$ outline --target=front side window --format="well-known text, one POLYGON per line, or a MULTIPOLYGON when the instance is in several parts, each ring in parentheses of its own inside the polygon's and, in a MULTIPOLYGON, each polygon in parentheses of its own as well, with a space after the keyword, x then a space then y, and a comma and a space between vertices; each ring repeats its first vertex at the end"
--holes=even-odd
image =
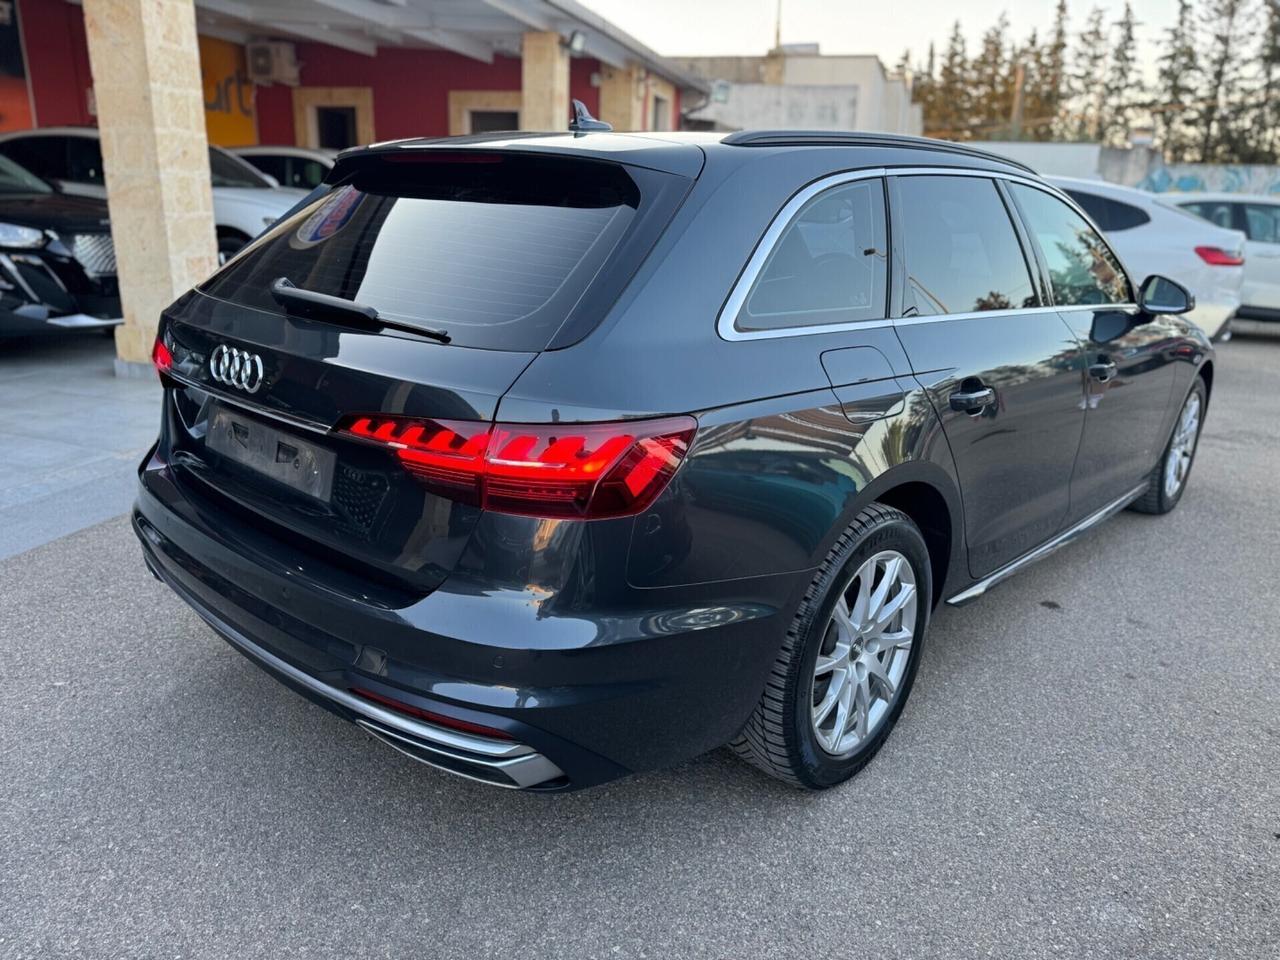
POLYGON ((68 164, 69 172, 67 178, 70 182, 98 185, 103 185, 105 181, 100 140, 95 138, 85 137, 70 137, 68 141, 68 164))
POLYGON ((1054 300, 1056 305, 1095 305, 1132 302, 1132 295, 1124 271, 1101 237, 1084 218, 1063 201, 1040 189, 1014 183, 1010 187, 1023 211, 1029 228, 1040 248, 1047 263, 1054 300))
POLYGON ((900 178, 898 187, 899 209, 895 216, 895 229, 901 229, 907 275, 903 309, 904 317, 1006 310, 1040 305, 1015 229, 994 183, 986 178, 938 175, 900 178))
POLYGON ((1280 244, 1280 205, 1258 204, 1245 204, 1245 222, 1247 238, 1252 241, 1276 244, 1280 244))
POLYGON ((879 179, 854 182, 831 188, 808 201, 797 213, 775 243, 735 319, 738 330, 753 331, 854 322, 882 318, 886 315, 887 251, 883 184, 879 179))

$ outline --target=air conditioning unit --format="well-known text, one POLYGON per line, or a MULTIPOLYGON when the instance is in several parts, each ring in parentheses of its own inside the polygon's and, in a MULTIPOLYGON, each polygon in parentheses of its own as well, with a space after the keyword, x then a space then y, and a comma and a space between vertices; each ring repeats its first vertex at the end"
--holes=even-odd
POLYGON ((251 81, 260 85, 279 83, 291 86, 297 86, 299 82, 299 70, 293 43, 277 41, 254 41, 246 44, 247 72, 251 81))

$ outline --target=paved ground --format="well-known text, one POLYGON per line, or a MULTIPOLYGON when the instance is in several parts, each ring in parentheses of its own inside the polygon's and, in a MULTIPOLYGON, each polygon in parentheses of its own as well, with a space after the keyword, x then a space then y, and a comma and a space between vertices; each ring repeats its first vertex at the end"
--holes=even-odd
POLYGON ((114 342, 98 333, 20 340, 0 340, 0 559, 120 514, 131 503, 135 479, 133 471, 158 430, 160 390, 156 379, 118 379, 113 372, 114 342))
POLYGON ((666 771, 555 799, 489 790, 416 766, 277 685, 229 649, 144 571, 125 522, 116 519, 0 563, 0 957, 849 957, 1272 958, 1280 956, 1280 518, 1280 342, 1237 339, 1226 347, 1193 485, 1177 512, 1161 519, 1126 514, 966 609, 939 613, 914 695, 890 744, 856 781, 825 795, 799 795, 718 753, 666 771))

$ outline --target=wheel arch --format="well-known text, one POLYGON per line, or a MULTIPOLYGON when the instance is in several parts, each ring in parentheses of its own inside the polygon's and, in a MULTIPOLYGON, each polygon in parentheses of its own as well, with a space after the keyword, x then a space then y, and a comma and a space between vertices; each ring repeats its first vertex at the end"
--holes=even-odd
POLYGON ((1201 366, 1197 375, 1205 381, 1206 402, 1211 399, 1214 379, 1214 361, 1211 359, 1206 359, 1201 366))
POLYGON ((962 559, 963 537, 963 507, 955 481, 940 467, 929 462, 913 461, 894 467, 877 477, 862 490, 850 514, 850 518, 873 501, 898 509, 910 517, 920 530, 929 550, 932 582, 932 602, 935 607, 940 602, 949 580, 957 574, 956 565, 962 559))

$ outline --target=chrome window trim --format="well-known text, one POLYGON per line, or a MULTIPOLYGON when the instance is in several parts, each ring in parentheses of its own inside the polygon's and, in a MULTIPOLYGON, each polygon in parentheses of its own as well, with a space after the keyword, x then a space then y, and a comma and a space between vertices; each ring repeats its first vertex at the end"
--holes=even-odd
POLYGON ((885 168, 869 168, 830 175, 812 182, 795 193, 774 217, 736 281, 718 316, 717 331, 721 338, 730 341, 777 338, 786 336, 809 335, 875 326, 880 327, 891 325, 892 321, 888 318, 815 325, 805 325, 757 331, 745 331, 736 329, 736 319, 778 241, 803 206, 819 194, 848 183, 881 178, 887 174, 885 168))
MULTIPOLYGON (((886 318, 817 325, 804 325, 757 331, 744 331, 736 328, 736 319, 777 242, 803 206, 820 193, 851 182, 895 176, 967 176, 1016 182, 1041 190, 1066 203, 1096 229, 1092 221, 1067 194, 1052 184, 1027 176, 1008 172, 938 166, 916 166, 900 168, 871 168, 834 174, 812 182, 793 195, 774 217, 736 281, 717 318, 717 333, 722 339, 733 342, 836 333, 862 329, 881 328, 997 316, 1076 312, 1087 310, 1118 310, 1136 314, 1139 308, 1135 302, 1096 304, 1043 305, 1038 307, 896 318, 886 318)), ((1125 272, 1131 290, 1136 289, 1132 277, 1103 234, 1097 232, 1125 272)))

